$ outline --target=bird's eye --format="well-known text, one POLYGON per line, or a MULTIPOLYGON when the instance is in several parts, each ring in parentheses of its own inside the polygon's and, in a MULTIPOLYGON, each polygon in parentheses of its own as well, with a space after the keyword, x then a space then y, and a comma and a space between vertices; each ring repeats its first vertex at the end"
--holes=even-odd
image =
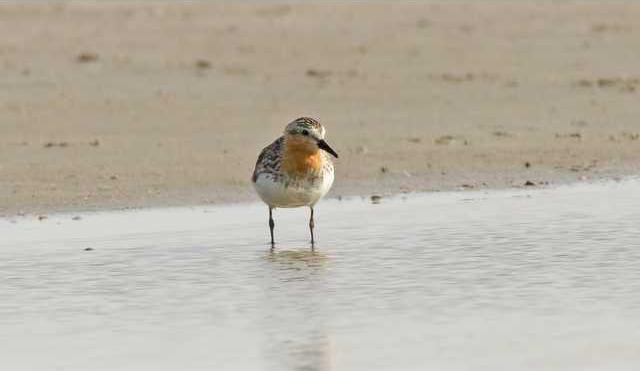
POLYGON ((303 135, 308 136, 309 134, 308 130, 303 130, 302 133, 303 135))

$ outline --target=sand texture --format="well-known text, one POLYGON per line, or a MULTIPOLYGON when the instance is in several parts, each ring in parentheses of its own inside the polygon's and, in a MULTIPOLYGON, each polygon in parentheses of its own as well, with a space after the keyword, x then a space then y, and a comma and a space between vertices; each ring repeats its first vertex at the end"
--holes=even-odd
POLYGON ((333 196, 471 188, 538 185, 638 173, 640 164, 640 3, 494 3, 490 4, 438 3, 299 4, 255 3, 123 3, 23 4, 16 2, 0 6, 0 214, 45 213, 56 211, 257 200, 249 180, 258 151, 278 136, 287 122, 304 114, 320 119, 328 129, 327 141, 340 153, 333 196))

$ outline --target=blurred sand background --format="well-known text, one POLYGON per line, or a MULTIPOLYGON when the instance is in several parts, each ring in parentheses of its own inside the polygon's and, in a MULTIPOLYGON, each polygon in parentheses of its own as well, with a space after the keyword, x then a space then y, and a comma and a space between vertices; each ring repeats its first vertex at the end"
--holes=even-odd
POLYGON ((328 129, 328 141, 340 154, 333 196, 382 194, 449 189, 540 185, 636 174, 640 168, 640 3, 623 3, 387 3, 347 4, 247 2, 235 3, 14 3, 0 6, 0 215, 27 213, 256 200, 249 179, 258 151, 278 136, 286 123, 304 114, 320 119, 328 129))

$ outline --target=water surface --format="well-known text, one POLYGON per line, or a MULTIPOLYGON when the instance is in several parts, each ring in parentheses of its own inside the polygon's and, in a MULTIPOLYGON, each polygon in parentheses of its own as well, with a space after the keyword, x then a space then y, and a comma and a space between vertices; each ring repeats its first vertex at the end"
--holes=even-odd
POLYGON ((276 210, 276 236, 280 242, 274 251, 269 250, 266 207, 257 204, 82 214, 79 221, 64 213, 41 221, 30 219, 0 219, 0 368, 10 370, 537 370, 635 370, 640 363, 640 181, 632 180, 619 183, 588 184, 546 189, 439 193, 383 198, 379 205, 362 199, 324 201, 317 208, 317 249, 309 250, 305 210, 276 210))

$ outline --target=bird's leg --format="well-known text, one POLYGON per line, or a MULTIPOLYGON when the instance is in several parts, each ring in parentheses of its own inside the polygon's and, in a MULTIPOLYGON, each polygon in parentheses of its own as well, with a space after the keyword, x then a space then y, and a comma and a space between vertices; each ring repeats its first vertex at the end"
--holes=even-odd
POLYGON ((310 218, 309 225, 311 237, 311 243, 312 249, 314 246, 314 242, 315 244, 314 237, 314 225, 315 227, 314 218, 314 211, 313 206, 310 206, 310 218))
POLYGON ((273 249, 275 243, 274 242, 274 221, 272 217, 272 207, 269 207, 269 222, 271 241, 271 245, 273 249))

